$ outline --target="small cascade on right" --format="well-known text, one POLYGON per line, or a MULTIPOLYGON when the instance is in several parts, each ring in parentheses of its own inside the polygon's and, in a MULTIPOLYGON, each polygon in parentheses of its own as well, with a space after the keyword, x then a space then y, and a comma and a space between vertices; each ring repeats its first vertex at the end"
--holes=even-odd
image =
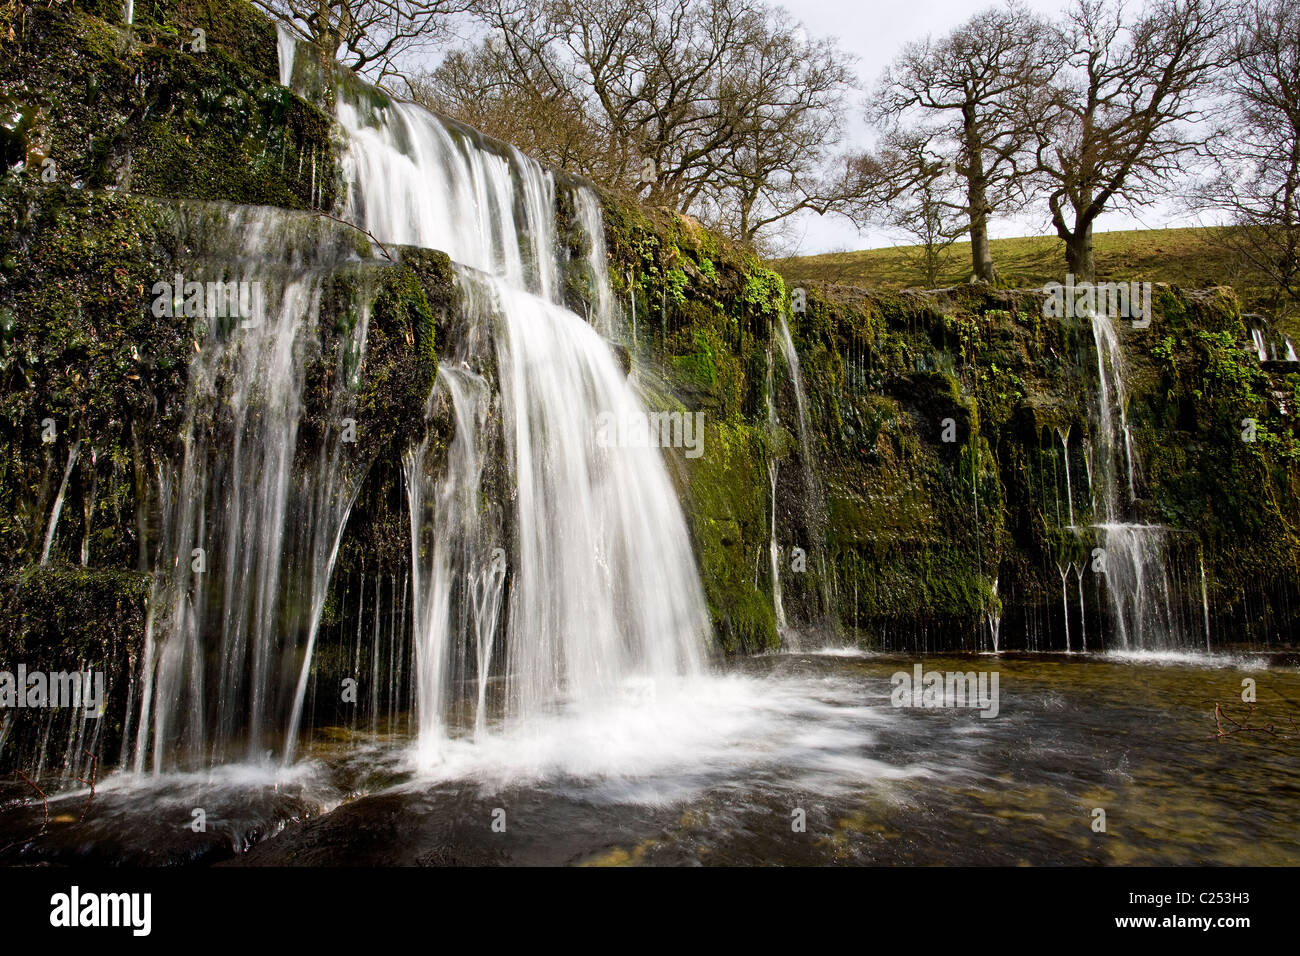
POLYGON ((1246 313, 1242 318, 1250 333, 1252 349, 1261 364, 1291 365, 1300 361, 1293 342, 1285 333, 1275 328, 1265 316, 1254 313, 1246 313))
MULTIPOLYGON (((779 633, 784 635, 787 625, 783 603, 780 566, 781 562, 781 553, 777 537, 777 489, 779 466, 776 457, 769 455, 768 462, 770 490, 770 530, 769 553, 774 614, 779 633)), ((779 425, 775 402, 773 364, 773 345, 769 342, 767 352, 767 366, 765 388, 769 435, 774 436, 779 425)))
POLYGON ((1171 569, 1170 528, 1136 520, 1141 464, 1134 446, 1130 426, 1123 354, 1114 321, 1104 313, 1091 316, 1098 371, 1095 427, 1090 459, 1096 506, 1093 528, 1101 551, 1093 551, 1091 567, 1102 573, 1110 611, 1105 634, 1106 649, 1143 651, 1191 649, 1192 643, 1183 632, 1177 597, 1179 592, 1171 569))
POLYGON ((770 496, 769 558, 774 616, 784 646, 795 651, 838 637, 839 625, 827 567, 826 500, 819 476, 811 414, 800 361, 785 311, 780 311, 772 321, 766 352, 766 371, 764 383, 769 449, 767 461, 770 496))
POLYGON ((812 426, 799 358, 783 311, 779 316, 776 330, 786 367, 788 379, 794 394, 797 416, 799 461, 802 485, 802 518, 807 556, 815 559, 821 572, 818 579, 817 596, 820 602, 820 615, 829 620, 834 620, 834 607, 825 569, 826 543, 826 513, 825 494, 818 476, 817 463, 812 441, 812 426))

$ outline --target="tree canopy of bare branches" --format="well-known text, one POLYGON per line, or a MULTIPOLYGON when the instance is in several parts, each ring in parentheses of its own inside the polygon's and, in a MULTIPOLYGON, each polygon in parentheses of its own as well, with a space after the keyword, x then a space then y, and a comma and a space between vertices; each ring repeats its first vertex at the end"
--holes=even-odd
POLYGON ((1031 141, 1034 103, 1054 71, 1049 25, 1016 3, 981 11, 939 41, 928 39, 908 44, 883 75, 867 116, 891 132, 895 145, 905 141, 912 144, 887 163, 894 175, 890 201, 912 192, 931 204, 928 217, 933 225, 938 209, 957 207, 966 218, 971 241, 973 278, 993 282, 997 276, 988 246, 988 221, 995 211, 1005 212, 1024 203, 1025 163, 1031 141), (935 161, 962 180, 965 195, 955 201, 937 180, 935 161))
POLYGON ((1065 242, 1067 270, 1086 280, 1095 277, 1091 232, 1098 215, 1111 206, 1140 206, 1165 193, 1171 180, 1183 174, 1186 160, 1211 137, 1202 112, 1207 85, 1224 62, 1220 37, 1226 25, 1225 5, 1217 0, 1154 0, 1137 14, 1115 0, 1076 0, 1053 37, 1062 65, 1048 86, 1042 105, 1027 116, 1035 131, 1035 174, 1040 178, 1056 233, 1065 242))
POLYGON ((831 210, 842 199, 824 170, 840 134, 843 98, 852 79, 847 58, 831 41, 812 39, 782 11, 755 0, 484 0, 478 11, 492 35, 477 48, 451 54, 437 70, 415 83, 419 98, 431 106, 513 141, 524 149, 611 186, 639 191, 647 201, 689 212, 743 240, 752 241, 800 209, 831 210))
POLYGON ((404 76, 403 59, 446 37, 446 21, 449 16, 466 12, 474 6, 473 0, 253 0, 254 4, 273 16, 293 25, 315 44, 324 56, 338 61, 380 85, 404 76))
POLYGON ((1291 310, 1300 305, 1300 0, 1247 0, 1237 11, 1226 45, 1232 66, 1219 77, 1217 87, 1224 104, 1221 129, 1209 147, 1214 173, 1197 186, 1192 205, 1228 213, 1229 226, 1218 234, 1233 255, 1278 292, 1272 307, 1291 310))

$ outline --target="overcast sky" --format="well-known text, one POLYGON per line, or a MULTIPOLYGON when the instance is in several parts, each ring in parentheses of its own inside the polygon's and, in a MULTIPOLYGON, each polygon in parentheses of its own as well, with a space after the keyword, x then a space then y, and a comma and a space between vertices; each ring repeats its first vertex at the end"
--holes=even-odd
MULTIPOLYGON (((780 4, 805 25, 810 35, 836 37, 841 48, 857 56, 856 70, 866 90, 855 95, 858 104, 905 42, 931 34, 938 37, 992 3, 979 0, 785 0, 780 4)), ((811 215, 800 221, 797 236, 799 253, 805 254, 893 245, 903 241, 900 236, 876 228, 861 232, 842 217, 811 215)), ((1117 213, 1102 214, 1095 227, 1097 231, 1159 227, 1169 224, 1194 224, 1174 214, 1167 208, 1141 209, 1135 216, 1117 213)), ((1016 220, 994 220, 990 230, 994 237, 1053 233, 1044 205, 1042 210, 1034 210, 1016 220)), ((1026 6, 1045 15, 1054 16, 1065 6, 1064 0, 1023 0, 1026 6)), ((865 146, 869 134, 857 115, 851 127, 849 146, 865 146)), ((860 104, 853 112, 861 113, 860 104)))

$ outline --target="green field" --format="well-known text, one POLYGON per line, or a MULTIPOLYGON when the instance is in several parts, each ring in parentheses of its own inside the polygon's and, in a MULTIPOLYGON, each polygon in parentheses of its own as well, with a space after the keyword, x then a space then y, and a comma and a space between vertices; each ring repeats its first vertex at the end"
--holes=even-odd
MULTIPOLYGON (((1194 227, 1096 233, 1094 243, 1098 280, 1167 282, 1185 288, 1233 285, 1251 308, 1262 308, 1269 291, 1258 286, 1257 280, 1234 265, 1232 256, 1216 241, 1216 227, 1194 227)), ((883 291, 925 287, 926 283, 919 247, 896 247, 791 258, 776 261, 775 266, 790 282, 842 284, 883 291)), ((1023 288, 1040 286, 1049 281, 1064 281, 1065 266, 1064 243, 1055 237, 1044 236, 992 240, 992 256, 1006 287, 1023 288)), ((967 282, 971 273, 969 243, 956 243, 944 252, 938 286, 947 287, 967 282)))

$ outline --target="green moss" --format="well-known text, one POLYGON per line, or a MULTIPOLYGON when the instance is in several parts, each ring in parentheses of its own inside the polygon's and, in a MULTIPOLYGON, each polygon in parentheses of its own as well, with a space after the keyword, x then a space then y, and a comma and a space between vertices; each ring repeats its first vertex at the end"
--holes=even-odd
MULTIPOLYGON (((101 767, 111 765, 120 753, 135 667, 142 651, 150 576, 123 571, 51 564, 25 567, 0 578, 0 666, 12 672, 20 663, 30 671, 58 672, 91 671, 103 675, 106 697, 103 716, 88 725, 94 732, 84 746, 92 747, 101 767)), ((19 711, 14 715, 0 744, 0 770, 23 769, 34 775, 36 766, 59 767, 69 736, 58 710, 19 711)))
POLYGON ((220 199, 297 208, 329 208, 337 189, 338 159, 329 116, 278 85, 273 27, 243 6, 230 2, 209 7, 194 2, 180 5, 188 14, 175 22, 212 24, 207 52, 183 51, 174 36, 146 27, 129 37, 122 29, 68 7, 33 8, 26 19, 16 54, 0 67, 0 94, 43 111, 44 121, 26 135, 42 140, 42 153, 55 161, 60 183, 127 188, 156 196, 220 199), (241 22, 257 23, 244 31, 230 25, 241 22))
POLYGON ((760 579, 761 588, 754 584, 758 565, 766 572, 766 439, 763 429, 739 424, 719 423, 707 426, 702 457, 688 461, 688 513, 706 595, 720 643, 727 652, 751 652, 778 645, 769 574, 764 573, 760 579))

